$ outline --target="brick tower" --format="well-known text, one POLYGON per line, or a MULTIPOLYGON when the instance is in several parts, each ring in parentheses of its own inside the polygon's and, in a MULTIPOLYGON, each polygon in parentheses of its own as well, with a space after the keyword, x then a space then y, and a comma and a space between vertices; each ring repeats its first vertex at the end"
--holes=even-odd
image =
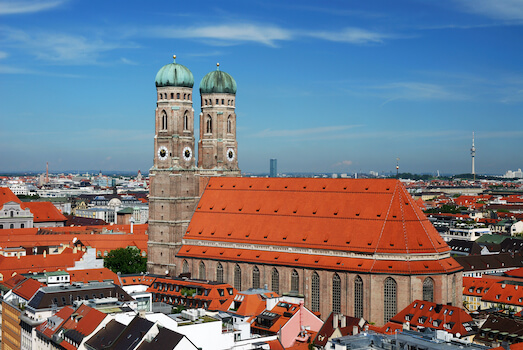
POLYGON ((236 131, 236 116, 235 112, 236 94, 237 89, 235 80, 227 73, 219 70, 219 64, 217 64, 217 70, 211 72, 204 76, 200 84, 201 103, 200 124, 200 137, 198 147, 198 166, 202 176, 240 176, 240 171, 238 165, 236 131))
POLYGON ((156 77, 157 97, 157 104, 155 116, 156 122, 154 143, 155 151, 153 166, 150 170, 150 207, 148 253, 148 270, 152 273, 162 273, 176 274, 174 257, 181 245, 183 236, 199 199, 199 177, 194 155, 195 140, 194 133, 194 111, 192 102, 194 79, 190 70, 186 67, 177 63, 174 55, 174 62, 166 65, 159 70, 156 77))

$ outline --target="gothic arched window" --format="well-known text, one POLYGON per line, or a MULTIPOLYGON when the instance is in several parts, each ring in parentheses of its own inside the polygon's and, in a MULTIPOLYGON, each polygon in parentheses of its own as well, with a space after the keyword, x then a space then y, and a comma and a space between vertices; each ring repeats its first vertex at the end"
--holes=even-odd
POLYGON ((314 271, 312 275, 311 288, 311 311, 315 312, 319 312, 320 308, 320 279, 319 275, 315 272, 314 271))
POLYGON ((199 279, 204 280, 206 279, 206 267, 204 262, 202 260, 199 265, 199 279))
POLYGON ((397 284, 395 280, 390 277, 386 277, 384 284, 384 323, 387 323, 392 317, 396 315, 397 311, 397 284))
POLYGON ((256 266, 254 266, 252 276, 252 287, 255 288, 260 288, 260 272, 258 267, 256 266))
POLYGON ((187 261, 188 260, 184 260, 182 264, 182 273, 188 273, 189 271, 189 265, 187 261))
POLYGON ((206 133, 212 133, 212 118, 209 114, 206 119, 206 133))
POLYGON ((164 111, 162 111, 162 130, 166 130, 167 128, 167 113, 164 111))
POLYGON ((332 294, 332 311, 338 313, 342 312, 341 311, 341 280, 338 274, 336 272, 333 277, 332 294))
POLYGON ((298 293, 299 291, 299 275, 297 271, 295 270, 293 270, 291 276, 291 292, 298 293))
POLYGON ((273 268, 271 274, 271 290, 278 294, 280 293, 279 290, 279 273, 277 269, 275 268, 273 268))
POLYGON ((434 302, 434 282, 432 278, 428 277, 424 280, 423 285, 423 300, 431 302, 434 302))
POLYGON ((361 277, 360 276, 356 276, 354 283, 354 313, 355 317, 359 318, 363 318, 363 281, 361 277))
POLYGON ((241 289, 241 269, 239 265, 237 264, 236 263, 234 270, 234 288, 238 290, 239 292, 241 289))
POLYGON ((186 130, 190 129, 189 128, 188 121, 188 117, 187 110, 184 115, 183 125, 183 129, 186 130))
POLYGON ((218 263, 217 266, 216 274, 216 278, 217 282, 222 283, 223 283, 224 278, 224 274, 223 267, 221 263, 218 263))
POLYGON ((227 120, 227 133, 231 133, 232 131, 232 123, 231 116, 229 116, 227 120))

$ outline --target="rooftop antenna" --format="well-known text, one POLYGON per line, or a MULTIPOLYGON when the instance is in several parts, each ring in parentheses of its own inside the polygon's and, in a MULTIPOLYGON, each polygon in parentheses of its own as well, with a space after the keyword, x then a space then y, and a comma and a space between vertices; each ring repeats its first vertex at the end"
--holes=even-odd
POLYGON ((49 170, 48 166, 48 162, 46 162, 46 172, 45 183, 49 183, 49 175, 48 168, 49 170))
POLYGON ((396 159, 397 163, 396 166, 396 173, 397 171, 396 177, 398 180, 399 176, 399 162, 400 158, 398 156, 396 159))
POLYGON ((472 173, 474 182, 476 181, 475 164, 475 156, 476 148, 475 150, 474 140, 475 134, 473 131, 472 145, 471 149, 472 165, 472 173))

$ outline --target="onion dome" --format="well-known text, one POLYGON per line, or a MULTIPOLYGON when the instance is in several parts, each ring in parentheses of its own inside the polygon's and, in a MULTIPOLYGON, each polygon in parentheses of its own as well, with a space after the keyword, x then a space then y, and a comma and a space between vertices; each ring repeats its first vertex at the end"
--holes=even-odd
POLYGON ((225 93, 236 94, 237 86, 235 81, 232 76, 225 72, 219 70, 219 63, 217 63, 217 70, 211 72, 204 76, 200 83, 200 93, 225 93))
POLYGON ((194 84, 194 79, 193 75, 189 69, 181 64, 177 64, 175 60, 177 55, 173 55, 173 63, 163 66, 158 72, 156 76, 156 86, 159 87, 171 86, 180 87, 185 87, 192 88, 194 84))

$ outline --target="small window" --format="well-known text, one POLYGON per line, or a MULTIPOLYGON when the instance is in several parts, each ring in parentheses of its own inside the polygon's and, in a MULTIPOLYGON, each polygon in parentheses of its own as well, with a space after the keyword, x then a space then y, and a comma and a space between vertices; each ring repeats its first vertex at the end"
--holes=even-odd
POLYGON ((176 96, 177 99, 180 99, 180 93, 177 93, 176 96))
POLYGON ((219 104, 219 99, 216 99, 216 104, 219 104))
POLYGON ((224 105, 224 99, 222 99, 221 102, 222 105, 224 105))
POLYGON ((171 99, 174 99, 174 93, 171 93, 171 99))

